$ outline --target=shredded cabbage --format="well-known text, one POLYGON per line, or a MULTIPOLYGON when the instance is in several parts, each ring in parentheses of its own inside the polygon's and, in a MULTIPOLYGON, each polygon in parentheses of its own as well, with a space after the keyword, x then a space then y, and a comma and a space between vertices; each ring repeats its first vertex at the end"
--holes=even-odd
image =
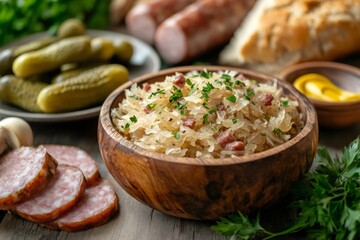
POLYGON ((191 72, 184 75, 180 73, 166 77, 165 81, 152 83, 147 88, 133 84, 129 89, 125 90, 125 97, 116 108, 112 109, 112 120, 122 134, 141 148, 176 156, 218 158, 246 155, 266 150, 281 144, 295 136, 303 128, 302 117, 298 109, 298 102, 287 97, 275 81, 271 84, 258 82, 247 78, 243 75, 228 71, 220 72, 209 72, 205 70, 198 72, 191 72), (223 140, 220 135, 225 132, 229 134, 231 139, 223 140))

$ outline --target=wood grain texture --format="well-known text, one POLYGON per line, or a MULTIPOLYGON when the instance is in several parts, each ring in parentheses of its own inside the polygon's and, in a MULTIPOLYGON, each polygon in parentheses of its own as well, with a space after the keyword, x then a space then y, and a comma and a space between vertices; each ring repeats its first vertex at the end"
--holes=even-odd
MULTIPOLYGON (((177 218, 166 215, 143 204, 136 200, 124 191, 109 174, 101 157, 97 141, 97 119, 90 120, 67 123, 54 124, 32 123, 31 126, 34 132, 34 144, 38 145, 42 143, 55 144, 67 144, 77 146, 85 150, 98 162, 101 175, 109 180, 114 187, 119 198, 120 208, 120 214, 104 225, 96 228, 76 233, 71 233, 52 231, 38 225, 6 213, 0 210, 0 240, 81 240, 85 239, 94 240, 116 240, 120 239, 129 240, 201 240, 222 240, 229 239, 217 235, 208 228, 213 222, 194 221, 177 218)), ((352 127, 340 130, 331 130, 324 128, 320 128, 319 145, 330 147, 331 153, 340 154, 343 146, 347 144, 360 134, 360 124, 352 127)), ((266 225, 276 229, 279 226, 287 212, 283 207, 286 203, 286 198, 285 200, 266 209, 264 216, 266 225)), ((295 235, 282 238, 288 240, 306 240, 302 235, 295 235)))
MULTIPOLYGON (((214 220, 239 210, 246 212, 262 207, 277 200, 286 193, 292 183, 301 177, 303 173, 309 170, 316 151, 318 140, 318 128, 315 110, 309 100, 299 93, 288 83, 284 81, 278 81, 278 84, 290 98, 298 100, 300 110, 304 117, 304 126, 301 132, 294 138, 282 145, 263 152, 236 158, 211 159, 176 157, 144 150, 136 146, 119 133, 112 124, 110 113, 113 108, 117 106, 120 100, 124 98, 124 89, 129 87, 131 83, 122 86, 112 93, 102 107, 100 117, 98 139, 102 156, 110 173, 129 194, 138 200, 164 213, 181 218, 203 220, 214 220)), ((168 75, 172 75, 176 72, 186 73, 194 69, 201 71, 204 67, 196 67, 192 66, 165 70, 157 74, 151 74, 135 80, 139 84, 161 80, 168 75)), ((265 75, 235 68, 231 70, 242 73, 249 78, 264 82, 272 83, 275 79, 265 75)), ((207 71, 217 71, 222 68, 207 66, 207 71)))

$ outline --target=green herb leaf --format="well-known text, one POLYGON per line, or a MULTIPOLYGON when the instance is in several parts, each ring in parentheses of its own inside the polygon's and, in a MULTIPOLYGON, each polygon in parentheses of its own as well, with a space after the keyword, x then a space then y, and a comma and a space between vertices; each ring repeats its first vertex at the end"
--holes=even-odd
POLYGON ((183 97, 183 95, 182 91, 178 88, 174 86, 173 87, 173 88, 171 92, 172 94, 169 99, 170 104, 174 103, 175 102, 181 98, 183 97))
POLYGON ((246 90, 244 96, 246 100, 250 100, 251 96, 253 96, 255 94, 253 89, 251 88, 247 89, 246 90))
POLYGON ((194 86, 194 82, 193 84, 190 79, 187 78, 185 81, 190 87, 193 87, 194 86))
POLYGON ((208 121, 209 114, 204 114, 203 117, 203 124, 206 124, 208 121))
POLYGON ((210 83, 208 82, 205 87, 202 88, 202 94, 201 99, 202 97, 205 101, 206 102, 208 101, 210 92, 214 89, 214 86, 210 83))
POLYGON ((228 237, 233 237, 230 239, 234 239, 237 237, 241 240, 246 240, 254 238, 259 232, 264 232, 263 228, 260 224, 260 215, 258 214, 256 218, 252 221, 246 216, 240 212, 236 214, 231 215, 226 218, 220 218, 220 221, 217 221, 217 224, 210 227, 212 230, 218 233, 228 237))
POLYGON ((245 87, 246 85, 244 82, 237 80, 236 79, 235 84, 238 85, 245 87))
POLYGON ((232 78, 230 75, 226 74, 222 74, 221 78, 225 80, 226 82, 230 82, 232 78))
POLYGON ((276 128, 272 131, 276 134, 279 135, 283 135, 284 133, 278 128, 276 128))
POLYGON ((125 124, 125 129, 128 129, 130 126, 130 124, 128 123, 125 124))
POLYGON ((148 98, 150 99, 155 96, 159 94, 165 94, 165 90, 163 89, 159 90, 156 91, 151 93, 148 98))
POLYGON ((289 105, 289 101, 287 100, 280 103, 281 108, 282 107, 288 107, 289 105))
POLYGON ((236 96, 232 95, 225 98, 227 99, 227 100, 233 103, 235 103, 237 99, 236 96))
POLYGON ((212 77, 212 73, 210 71, 210 73, 205 70, 202 70, 200 74, 200 76, 205 78, 208 79, 212 77))
POLYGON ((0 3, 0 23, 1 27, 0 32, 0 46, 18 38, 37 32, 46 31, 50 34, 54 34, 62 22, 69 18, 75 18, 82 19, 88 29, 100 29, 109 26, 108 10, 111 0, 96 1, 94 0, 79 0, 75 1, 45 0, 38 1, 32 0, 24 0, 20 1, 12 0, 2 0, 0 3))
POLYGON ((155 108, 157 104, 155 103, 151 103, 146 106, 151 110, 155 108))
POLYGON ((177 131, 172 133, 174 137, 178 140, 180 139, 180 133, 177 131))
POLYGON ((135 115, 131 116, 133 117, 130 117, 131 122, 136 123, 137 121, 137 119, 135 115))
POLYGON ((348 147, 344 147, 341 161, 337 155, 331 156, 326 148, 319 147, 316 155, 314 164, 317 166, 314 171, 305 175, 305 179, 300 182, 296 182, 292 188, 295 201, 289 204, 298 214, 293 225, 283 231, 275 233, 270 232, 261 227, 259 217, 253 221, 248 217, 241 213, 220 219, 211 229, 223 235, 241 239, 252 239, 259 233, 267 235, 264 239, 271 239, 281 235, 285 235, 297 232, 301 230, 305 230, 307 234, 307 239, 313 240, 342 239, 353 240, 360 239, 360 150, 360 135, 348 147))

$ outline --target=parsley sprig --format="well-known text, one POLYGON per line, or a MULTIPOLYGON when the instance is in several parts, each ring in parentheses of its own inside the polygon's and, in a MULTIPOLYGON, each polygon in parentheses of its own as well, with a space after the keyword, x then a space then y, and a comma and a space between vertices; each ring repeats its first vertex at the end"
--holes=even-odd
POLYGON ((183 96, 183 95, 182 91, 178 88, 174 86, 173 87, 173 88, 171 92, 172 95, 170 96, 169 101, 170 105, 175 102, 182 98, 183 96))
POLYGON ((341 160, 338 156, 331 157, 328 151, 325 147, 319 147, 314 162, 318 164, 314 171, 305 175, 305 181, 295 183, 292 189, 295 201, 289 205, 294 207, 298 212, 295 222, 291 227, 283 231, 275 233, 269 231, 262 227, 260 223, 260 212, 254 220, 239 212, 226 218, 221 218, 211 229, 222 235, 243 240, 252 239, 259 234, 266 236, 264 239, 270 239, 304 230, 307 234, 307 239, 318 239, 322 240, 333 239, 344 239, 351 240, 360 239, 360 135, 348 147, 344 147, 341 160))

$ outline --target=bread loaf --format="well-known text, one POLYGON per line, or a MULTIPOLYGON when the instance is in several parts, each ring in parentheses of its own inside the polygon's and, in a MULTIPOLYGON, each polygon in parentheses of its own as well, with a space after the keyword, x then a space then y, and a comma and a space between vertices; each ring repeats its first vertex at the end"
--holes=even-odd
POLYGON ((360 50, 360 0, 258 0, 256 4, 238 29, 230 42, 220 54, 219 63, 226 65, 240 66, 264 72, 275 73, 279 72, 284 67, 298 63, 313 60, 332 60, 360 50))

